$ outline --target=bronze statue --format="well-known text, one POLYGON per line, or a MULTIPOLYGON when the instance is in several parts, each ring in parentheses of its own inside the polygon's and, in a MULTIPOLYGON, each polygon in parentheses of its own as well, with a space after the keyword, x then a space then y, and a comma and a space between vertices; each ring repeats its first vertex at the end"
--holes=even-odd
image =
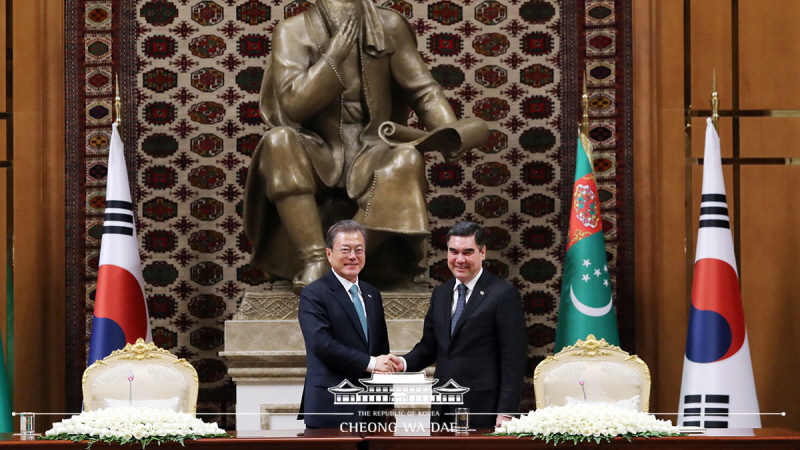
POLYGON ((305 12, 278 23, 273 34, 272 55, 265 72, 260 95, 260 111, 269 128, 254 154, 245 188, 244 228, 252 244, 252 264, 274 277, 292 279, 295 293, 330 270, 325 253, 323 231, 337 220, 353 218, 368 230, 367 243, 371 264, 363 276, 381 288, 395 288, 423 272, 427 266, 425 242, 429 232, 425 195, 427 184, 424 159, 420 151, 435 149, 454 161, 464 150, 482 144, 488 133, 485 123, 476 118, 458 122, 440 86, 433 78, 417 51, 414 33, 405 18, 393 10, 376 6, 369 0, 320 0, 305 12), (431 135, 404 126, 411 106, 427 130, 436 130, 431 135), (416 142, 397 144, 390 139, 416 139, 416 142))

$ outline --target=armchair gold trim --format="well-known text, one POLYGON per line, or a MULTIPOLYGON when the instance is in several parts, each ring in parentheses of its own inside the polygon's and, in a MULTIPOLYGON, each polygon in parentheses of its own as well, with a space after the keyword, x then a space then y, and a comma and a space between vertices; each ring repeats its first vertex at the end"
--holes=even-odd
MULTIPOLYGON (((582 392, 579 380, 563 380, 563 375, 569 373, 577 377, 586 366, 579 368, 577 364, 603 364, 606 370, 613 370, 626 374, 630 383, 626 385, 622 378, 604 377, 606 383, 619 383, 618 387, 613 385, 609 390, 616 390, 622 393, 639 395, 639 409, 645 412, 649 411, 649 403, 651 383, 651 375, 647 364, 636 355, 632 355, 618 347, 610 344, 604 339, 597 340, 591 333, 585 340, 578 340, 573 346, 565 347, 554 356, 549 356, 537 365, 533 377, 534 390, 537 409, 552 405, 563 405, 565 400, 562 394, 570 390, 575 391, 575 398, 582 398, 582 392), (565 369, 569 363, 573 367, 569 372, 565 369), (551 381, 549 387, 545 381, 551 381), (558 378, 553 374, 559 374, 558 378), (560 370, 560 373, 553 370, 560 370)), ((602 381, 579 378, 588 386, 594 387, 602 381)))
POLYGON ((173 400, 176 396, 179 409, 195 415, 199 388, 199 378, 193 366, 183 358, 178 358, 166 350, 159 348, 153 343, 146 343, 140 338, 133 344, 127 344, 122 350, 116 350, 103 359, 95 362, 85 370, 82 379, 82 388, 84 400, 84 409, 88 411, 106 407, 108 397, 118 402, 128 400, 142 404, 152 400, 173 400), (130 384, 136 380, 149 384, 129 391, 130 384), (128 380, 123 372, 134 375, 133 380, 128 380))

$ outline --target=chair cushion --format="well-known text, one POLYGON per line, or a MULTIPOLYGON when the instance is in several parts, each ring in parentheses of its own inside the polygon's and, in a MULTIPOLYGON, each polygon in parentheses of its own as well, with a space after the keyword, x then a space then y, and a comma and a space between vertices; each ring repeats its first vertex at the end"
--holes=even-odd
MULTIPOLYGON (((640 409, 640 395, 636 395, 630 398, 613 401, 587 401, 587 403, 599 404, 612 405, 625 409, 638 410, 640 409)), ((565 405, 569 405, 573 404, 584 403, 583 397, 578 399, 568 396, 565 399, 565 405)))
POLYGON ((186 403, 179 400, 187 397, 189 390, 189 385, 183 374, 171 366, 167 366, 154 363, 130 362, 121 362, 110 367, 89 381, 94 404, 108 406, 129 406, 129 396, 133 399, 132 406, 149 406, 154 408, 188 412, 186 403), (177 405, 172 406, 172 399, 177 399, 177 405), (113 405, 114 401, 118 401, 122 404, 113 405), (134 381, 127 381, 132 376, 134 381))
POLYGON ((564 405, 567 397, 583 400, 583 391, 580 384, 581 380, 585 380, 583 387, 590 402, 615 402, 619 400, 628 400, 639 396, 642 384, 641 374, 627 365, 612 361, 591 360, 587 361, 574 361, 566 362, 548 371, 543 380, 547 405, 564 405))
POLYGON ((133 400, 126 399, 104 398, 105 407, 110 408, 131 407, 138 408, 149 408, 163 410, 171 410, 177 412, 181 412, 179 397, 176 396, 168 399, 133 400))

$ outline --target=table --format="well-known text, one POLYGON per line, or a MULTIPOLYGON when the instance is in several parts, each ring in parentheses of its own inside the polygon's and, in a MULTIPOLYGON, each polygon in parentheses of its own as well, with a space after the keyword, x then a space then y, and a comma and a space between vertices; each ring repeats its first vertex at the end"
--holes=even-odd
MULTIPOLYGON (((485 449, 514 450, 551 450, 554 444, 527 438, 484 436, 490 430, 474 430, 458 436, 451 432, 434 432, 429 436, 399 436, 386 432, 363 433, 330 430, 272 430, 248 432, 231 432, 228 438, 203 439, 195 441, 187 440, 185 450, 297 450, 302 449, 317 450, 337 449, 346 450, 445 450, 452 449, 481 450, 485 449)), ((621 438, 599 444, 583 443, 576 446, 571 443, 560 444, 558 448, 582 450, 589 448, 599 450, 621 449, 632 450, 800 450, 800 432, 787 429, 748 429, 744 430, 710 430, 706 436, 690 436, 626 440, 621 438)), ((67 441, 33 440, 22 440, 12 434, 0 434, 0 450, 82 450, 86 448, 86 444, 67 441)), ((137 446, 133 447, 95 443, 93 449, 107 449, 136 450, 137 446)), ((160 445, 152 444, 147 449, 161 450, 173 450, 184 449, 177 443, 160 445)))
MULTIPOLYGON (((732 430, 709 430, 708 435, 655 438, 637 438, 629 442, 623 438, 616 438, 610 442, 603 441, 600 445, 592 442, 575 445, 571 442, 558 445, 557 448, 584 450, 588 448, 600 450, 620 449, 629 450, 758 450, 763 449, 778 450, 800 450, 800 432, 787 429, 760 429, 732 430), (753 436, 743 436, 749 433, 753 436)), ((508 436, 484 436, 489 430, 477 430, 462 436, 454 436, 454 433, 431 433, 431 436, 394 436, 388 433, 374 433, 364 437, 370 450, 441 450, 450 449, 481 450, 485 449, 512 450, 548 450, 554 448, 553 444, 542 441, 508 436)))
MULTIPOLYGON (((168 443, 159 445, 155 443, 148 445, 145 449, 160 450, 261 450, 268 448, 270 450, 301 450, 305 449, 334 450, 358 450, 359 444, 363 443, 363 437, 357 433, 344 433, 337 430, 264 430, 251 432, 230 432, 230 437, 184 441, 185 448, 178 443, 168 443)), ((68 441, 40 440, 20 440, 20 437, 10 434, 0 434, 0 450, 84 450, 87 444, 68 441)), ((141 446, 135 444, 123 446, 116 444, 94 443, 91 449, 140 450, 141 446)))

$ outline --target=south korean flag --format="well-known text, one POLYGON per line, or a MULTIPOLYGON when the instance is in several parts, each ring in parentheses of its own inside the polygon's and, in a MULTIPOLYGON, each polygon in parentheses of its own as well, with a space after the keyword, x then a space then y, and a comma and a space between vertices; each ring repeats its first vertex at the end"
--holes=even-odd
POLYGON ((690 312, 680 400, 678 424, 682 426, 697 426, 705 428, 761 428, 760 412, 757 399, 733 244, 721 163, 719 137, 709 118, 706 135, 701 207, 690 312))

